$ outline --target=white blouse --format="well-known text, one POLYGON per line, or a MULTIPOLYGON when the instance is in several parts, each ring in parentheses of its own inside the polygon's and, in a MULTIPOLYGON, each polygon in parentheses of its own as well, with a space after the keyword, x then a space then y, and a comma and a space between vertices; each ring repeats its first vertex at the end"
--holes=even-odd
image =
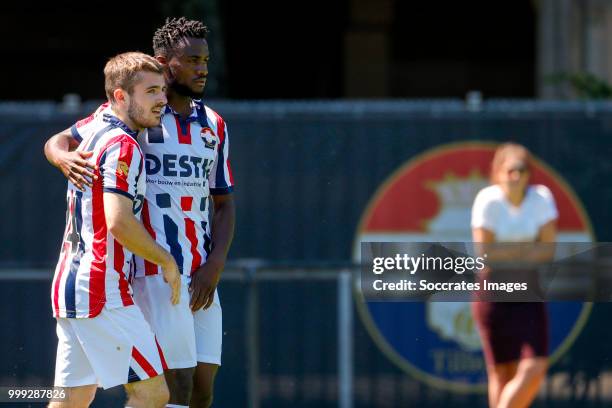
POLYGON ((472 209, 471 228, 484 228, 494 233, 496 242, 524 242, 535 241, 542 226, 552 220, 559 218, 553 195, 545 185, 533 185, 528 187, 525 197, 518 208, 509 202, 500 186, 492 185, 481 190, 476 197, 472 209))

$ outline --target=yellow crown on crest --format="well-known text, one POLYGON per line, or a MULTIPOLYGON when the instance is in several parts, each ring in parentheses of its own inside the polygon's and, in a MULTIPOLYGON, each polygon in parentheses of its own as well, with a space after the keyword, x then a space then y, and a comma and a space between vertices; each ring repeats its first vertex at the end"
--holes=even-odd
POLYGON ((426 181, 425 186, 436 193, 442 202, 442 207, 471 207, 475 197, 481 189, 489 185, 489 181, 482 175, 478 169, 473 169, 467 177, 460 178, 451 172, 445 174, 442 180, 438 181, 426 181))

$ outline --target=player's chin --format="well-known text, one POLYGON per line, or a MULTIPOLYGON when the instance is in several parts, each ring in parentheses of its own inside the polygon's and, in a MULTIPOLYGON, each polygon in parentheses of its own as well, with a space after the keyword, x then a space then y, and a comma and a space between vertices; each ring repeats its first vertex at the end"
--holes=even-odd
POLYGON ((192 92, 199 94, 203 92, 206 84, 206 81, 197 81, 190 87, 192 92))
POLYGON ((161 118, 161 114, 152 114, 148 117, 147 117, 143 124, 145 128, 158 126, 160 123, 161 118))
POLYGON ((508 189, 515 190, 524 189, 525 187, 524 183, 522 183, 519 181, 509 181, 511 182, 507 182, 506 185, 508 189))

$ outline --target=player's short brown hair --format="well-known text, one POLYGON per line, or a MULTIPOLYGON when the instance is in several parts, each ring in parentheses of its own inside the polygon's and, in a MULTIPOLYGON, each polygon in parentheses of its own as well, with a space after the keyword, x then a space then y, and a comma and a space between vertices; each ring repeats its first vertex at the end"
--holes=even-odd
POLYGON ((146 54, 139 52, 128 52, 119 54, 109 60, 105 66, 104 70, 105 82, 105 91, 107 96, 111 103, 115 103, 113 93, 116 89, 120 88, 126 91, 131 95, 133 91, 134 85, 138 82, 140 72, 149 72, 163 74, 163 67, 156 59, 146 54))
POLYGON ((530 152, 525 146, 515 143, 503 143, 496 149, 491 166, 490 180, 492 184, 497 184, 497 177, 501 167, 508 157, 517 156, 525 161, 528 171, 532 166, 532 158, 530 152))

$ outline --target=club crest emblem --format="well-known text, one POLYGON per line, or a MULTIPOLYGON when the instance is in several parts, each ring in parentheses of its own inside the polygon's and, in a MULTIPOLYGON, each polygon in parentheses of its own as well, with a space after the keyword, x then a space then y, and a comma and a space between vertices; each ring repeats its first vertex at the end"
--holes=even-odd
POLYGON ((123 161, 118 161, 117 170, 118 174, 121 175, 125 176, 127 177, 129 170, 129 166, 123 161))
POLYGON ((207 127, 203 127, 201 130, 200 135, 201 136, 206 148, 213 149, 216 147, 217 141, 216 135, 213 133, 211 128, 207 127))
MULTIPOLYGON (((411 158, 385 181, 381 185, 362 216, 355 241, 354 260, 360 261, 360 242, 471 242, 471 206, 478 191, 488 184, 487 175, 497 145, 475 142, 465 142, 440 146, 411 158)), ((429 385, 459 392, 481 392, 486 390, 486 373, 480 340, 470 308, 470 302, 387 302, 367 301, 357 288, 357 308, 361 320, 377 346, 398 367, 429 385)), ((554 194, 559 210, 558 240, 568 242, 592 242, 591 223, 578 198, 565 181, 541 160, 536 159, 531 182, 548 186, 554 194)), ((551 365, 558 361, 569 348, 586 323, 591 309, 591 303, 571 302, 548 302, 548 314, 551 335, 549 341, 551 365)))

